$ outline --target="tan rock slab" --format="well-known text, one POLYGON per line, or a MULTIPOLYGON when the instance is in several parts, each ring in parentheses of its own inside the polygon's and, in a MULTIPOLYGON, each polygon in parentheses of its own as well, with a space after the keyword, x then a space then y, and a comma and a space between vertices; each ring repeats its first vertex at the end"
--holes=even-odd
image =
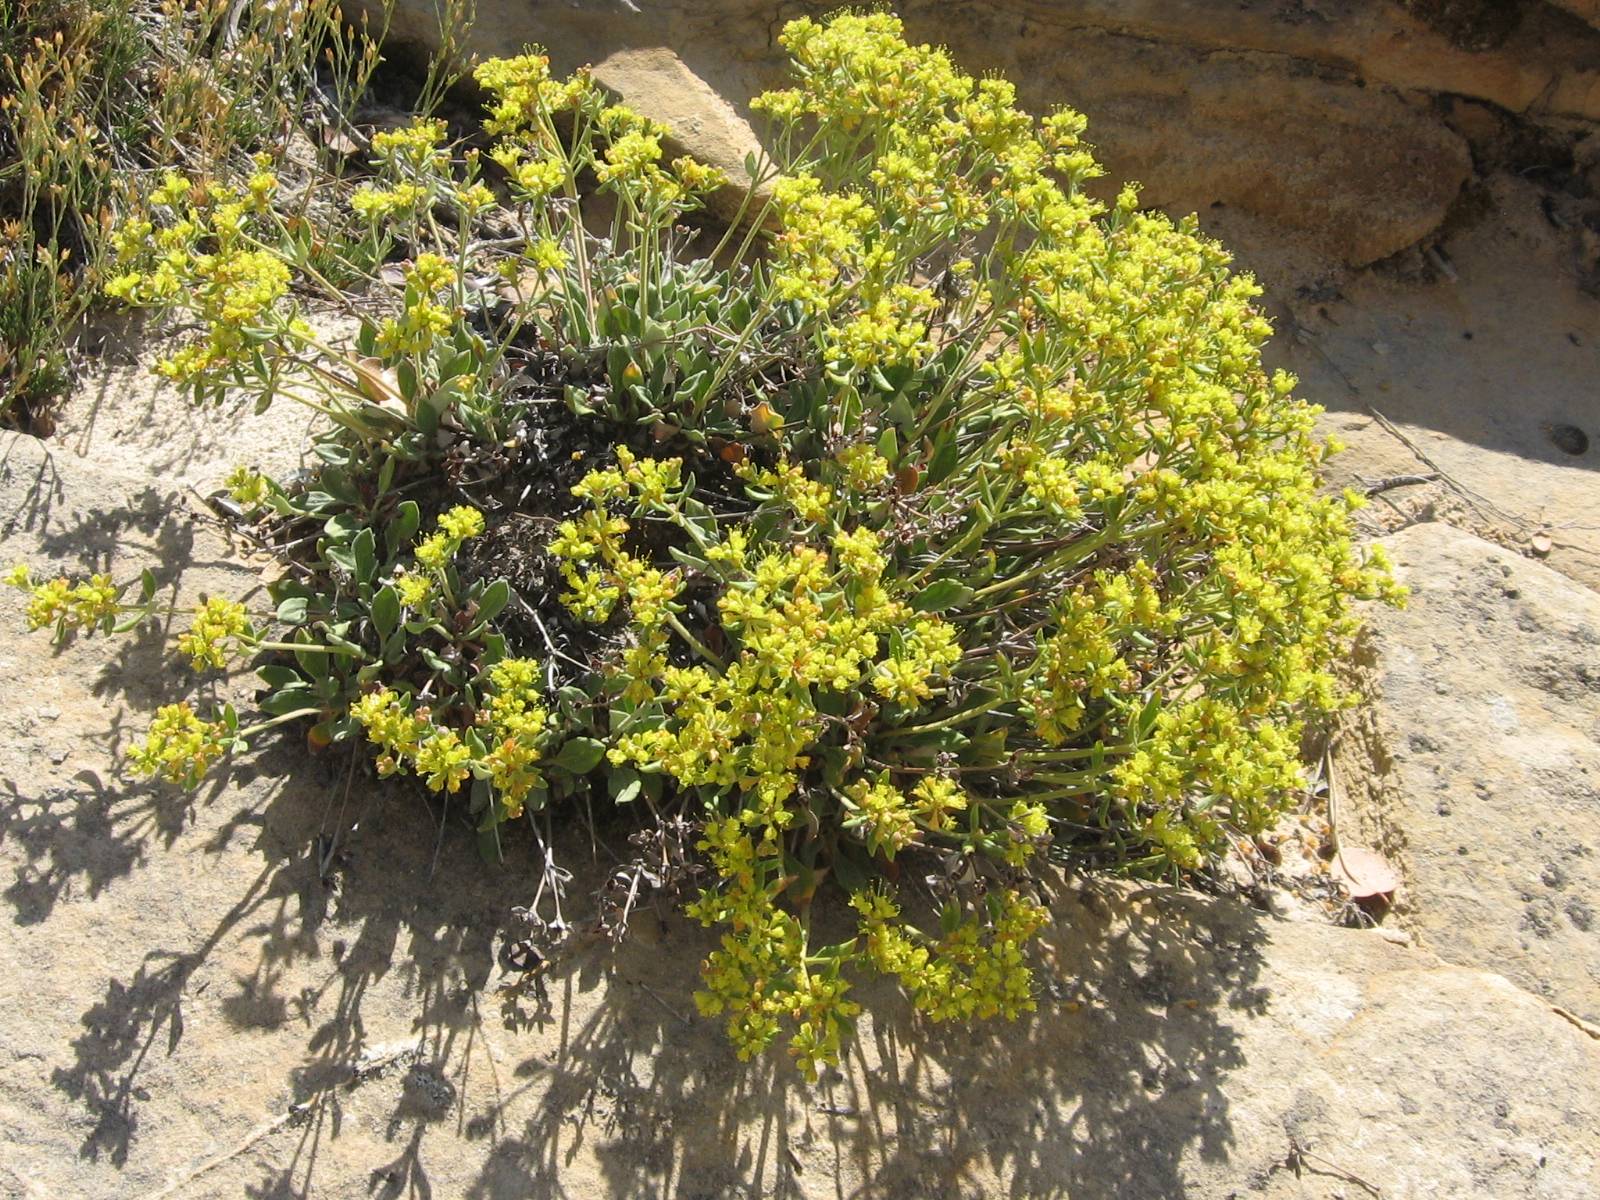
MULTIPOLYGON (((932 1027, 914 1020, 890 988, 863 989, 873 1008, 842 1068, 809 1086, 777 1056, 739 1064, 717 1025, 694 1014, 695 966, 715 941, 668 906, 642 908, 621 951, 582 950, 550 972, 545 999, 504 961, 510 907, 529 898, 532 847, 513 836, 502 866, 480 862, 469 826, 446 818, 414 789, 360 784, 341 810, 346 761, 286 738, 193 796, 124 781, 117 763, 155 705, 187 686, 156 638, 51 649, 17 632, 22 597, 0 592, 0 667, 7 680, 0 746, 0 1193, 28 1197, 386 1196, 493 1197, 1018 1197, 1141 1200, 1362 1196, 1361 1179, 1391 1199, 1584 1200, 1595 1194, 1600 1098, 1600 1040, 1499 976, 1391 945, 1375 932, 1279 921, 1241 905, 1162 889, 1064 887, 1040 955, 1037 1014, 1012 1026, 932 1027), (341 835, 324 871, 318 833, 341 835)), ((204 529, 192 530, 159 480, 102 471, 1 435, 0 499, 6 554, 43 563, 154 568, 194 589, 243 590, 249 580, 204 529)), ((557 843, 579 906, 608 869, 575 821, 557 843)))
POLYGON ((1413 590, 1408 609, 1370 611, 1376 701, 1344 756, 1357 819, 1403 868, 1408 882, 1399 894, 1399 916, 1424 947, 1453 962, 1495 971, 1589 1021, 1600 1021, 1600 595, 1543 565, 1441 523, 1412 526, 1388 540, 1401 579, 1413 590))
POLYGON ((708 198, 708 206, 714 214, 726 221, 752 217, 766 197, 765 188, 746 205, 745 198, 753 181, 746 164, 753 158, 759 162, 762 153, 759 139, 744 117, 668 48, 619 49, 594 65, 594 79, 632 108, 664 124, 672 132, 662 145, 668 156, 686 155, 725 172, 731 183, 708 198))

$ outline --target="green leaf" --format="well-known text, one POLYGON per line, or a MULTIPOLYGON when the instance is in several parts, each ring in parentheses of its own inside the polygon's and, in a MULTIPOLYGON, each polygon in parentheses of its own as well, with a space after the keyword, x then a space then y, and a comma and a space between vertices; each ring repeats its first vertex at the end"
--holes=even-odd
POLYGON ((946 611, 964 603, 975 594, 974 590, 954 580, 947 579, 934 582, 917 594, 911 602, 912 609, 919 612, 934 613, 946 611))
POLYGON ((376 536, 370 528, 363 528, 355 537, 352 543, 352 552, 354 563, 354 576, 359 583, 371 583, 376 575, 376 536))
POLYGON ((406 500, 397 507, 396 514, 387 527, 385 535, 390 557, 398 557, 410 543, 420 526, 420 508, 415 500, 406 500))
POLYGON ((499 865, 502 861, 501 848, 497 822, 485 830, 480 830, 477 835, 477 847, 479 855, 483 862, 490 865, 499 865))
POLYGON ((375 594, 371 606, 370 613, 373 624, 381 640, 387 640, 397 627, 401 608, 397 590, 391 585, 386 585, 375 594))
POLYGON ((418 401, 415 407, 415 421, 419 429, 426 434, 431 435, 437 431, 442 417, 451 406, 457 392, 453 382, 445 382, 418 401))
POLYGON ((494 581, 487 587, 478 601, 478 618, 480 622, 487 622, 492 620, 504 610, 509 602, 511 593, 509 583, 502 578, 494 581))
POLYGON ((569 739, 549 762, 550 768, 563 770, 574 776, 584 776, 600 764, 605 754, 605 744, 593 738, 579 737, 569 739))
POLYGON ((1154 693, 1149 699, 1142 709, 1134 723, 1137 732, 1140 739, 1149 737, 1155 726, 1162 708, 1162 696, 1158 693, 1154 693))
MULTIPOLYGON (((330 655, 324 652, 313 650, 301 651, 297 649, 294 653, 297 662, 306 676, 315 681, 325 681, 330 676, 330 655)), ((296 640, 309 645, 316 645, 308 632, 302 627, 296 640)))
POLYGON ((628 767, 622 767, 610 773, 607 782, 609 795, 613 802, 619 804, 630 803, 638 797, 642 790, 643 779, 635 769, 628 767))
POLYGON ((140 581, 140 595, 142 601, 147 602, 153 598, 157 587, 157 581, 152 571, 147 567, 141 572, 140 581))
POLYGON ((307 620, 309 603, 308 599, 304 597, 290 597, 281 602, 278 606, 276 612, 276 618, 279 622, 290 625, 301 625, 307 620))
POLYGON ((323 532, 338 542, 348 542, 362 527, 362 519, 352 512, 342 512, 323 522, 323 532))
POLYGON ((292 687, 278 690, 261 701, 259 707, 269 715, 283 715, 301 708, 313 707, 317 705, 318 699, 314 690, 303 687, 292 687))
POLYGON ((710 573, 710 564, 708 560, 692 555, 676 546, 668 546, 668 552, 679 563, 701 573, 710 573))
POLYGON ((306 511, 310 513, 319 513, 335 507, 339 504, 339 499, 327 491, 317 490, 310 490, 303 495, 302 500, 306 511))
POLYGON ((328 545, 324 548, 323 553, 325 560, 353 577, 357 574, 357 559, 354 551, 341 546, 328 545))
POLYGON ((864 890, 870 885, 871 879, 868 868, 864 867, 846 845, 841 844, 838 852, 831 864, 834 877, 846 892, 852 894, 864 890))
POLYGON ((927 478, 928 485, 935 485, 948 478, 958 465, 959 457, 955 436, 946 433, 939 442, 928 467, 927 478))
MULTIPOLYGON (((888 406, 886 412, 887 417, 898 426, 906 430, 913 430, 918 423, 918 416, 908 397, 902 393, 895 396, 888 406)), ((874 375, 879 374, 874 367, 874 375)))
POLYGON ((125 634, 136 629, 153 615, 151 607, 147 605, 128 613, 122 621, 117 621, 109 614, 98 626, 102 631, 114 634, 125 634))
POLYGON ((275 690, 287 687, 304 686, 305 681, 300 674, 291 668, 280 665, 268 665, 258 668, 257 675, 267 687, 275 690))

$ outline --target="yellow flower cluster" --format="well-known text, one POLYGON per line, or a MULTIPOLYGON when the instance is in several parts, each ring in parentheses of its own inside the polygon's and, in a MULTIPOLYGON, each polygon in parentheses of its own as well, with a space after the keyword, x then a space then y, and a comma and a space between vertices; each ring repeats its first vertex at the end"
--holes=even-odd
POLYGON ((488 676, 493 692, 478 716, 492 746, 484 762, 496 791, 504 817, 513 819, 521 814, 530 791, 544 784, 536 765, 541 757, 539 743, 546 730, 549 716, 540 699, 540 667, 533 659, 502 659, 489 669, 488 676))
POLYGON ((439 572, 448 567, 465 541, 482 534, 485 528, 485 518, 480 510, 463 504, 438 515, 436 530, 416 546, 414 555, 418 564, 430 571, 439 572))
POLYGON ((436 253, 424 252, 403 269, 405 304, 398 316, 385 319, 377 334, 377 346, 383 354, 396 358, 424 353, 439 339, 452 331, 456 316, 455 294, 458 281, 454 265, 436 253), (438 297, 441 292, 446 292, 449 303, 440 303, 438 297))
POLYGON ((408 168, 415 171, 440 170, 448 164, 448 154, 440 148, 446 134, 445 122, 437 119, 419 120, 400 128, 379 131, 373 135, 371 142, 372 151, 378 163, 391 169, 408 168))
POLYGON ((366 729, 368 739, 381 749, 376 764, 380 775, 387 776, 408 768, 422 778, 432 791, 455 794, 470 776, 472 753, 454 729, 430 723, 428 710, 411 711, 407 702, 386 686, 364 695, 350 706, 350 716, 366 729))
POLYGON ((350 705, 350 716, 365 729, 368 740, 378 747, 377 769, 383 777, 408 769, 436 793, 455 794, 472 777, 488 780, 495 790, 499 821, 520 816, 530 792, 544 784, 537 766, 549 717, 540 700, 538 663, 528 659, 503 659, 491 665, 479 682, 489 691, 476 716, 476 728, 464 734, 434 721, 428 708, 411 709, 410 702, 386 686, 368 692, 350 705))
POLYGON ((89 630, 100 626, 119 611, 120 590, 108 574, 96 573, 76 582, 66 577, 59 577, 46 581, 36 580, 28 566, 18 563, 6 576, 6 584, 29 593, 25 618, 29 631, 53 626, 60 635, 72 630, 89 630))
POLYGON ((252 630, 244 604, 217 597, 209 597, 195 610, 190 629, 178 638, 178 651, 190 658, 192 667, 196 672, 211 668, 224 668, 232 656, 249 647, 252 630))
POLYGON ((768 843, 759 851, 739 818, 708 821, 700 846, 728 886, 703 893, 687 910, 705 924, 730 928, 703 966, 704 990, 696 993, 697 1008, 708 1017, 726 1013, 728 1033, 741 1059, 748 1059, 769 1045, 786 1022, 792 1024, 788 1049, 807 1078, 815 1081, 822 1066, 836 1062, 851 1020, 861 1007, 846 997, 850 983, 840 974, 840 960, 809 955, 805 931, 799 920, 774 902, 777 867, 768 843))
POLYGON ((881 891, 858 892, 852 901, 861 919, 867 954, 880 971, 899 977, 918 1010, 937 1020, 1001 1017, 1013 1019, 1035 1007, 1031 992, 1032 975, 1026 959, 1026 946, 1048 918, 1044 908, 1010 888, 989 895, 985 914, 988 922, 957 916, 952 928, 930 944, 901 920, 898 907, 881 891))
POLYGON ((522 147, 501 143, 491 151, 491 158, 503 168, 518 198, 525 203, 538 203, 562 189, 568 178, 568 168, 564 161, 551 157, 528 157, 522 147))
POLYGON ((242 465, 235 468, 222 483, 230 498, 247 509, 259 508, 267 499, 273 490, 272 481, 265 475, 251 468, 242 465))
POLYGON ((135 747, 130 757, 130 767, 135 773, 149 777, 159 776, 168 781, 186 787, 196 787, 210 768, 227 751, 230 740, 224 723, 203 721, 186 702, 159 707, 143 743, 135 747))
POLYGON ((131 219, 112 238, 115 262, 122 270, 105 283, 105 294, 130 304, 181 306, 190 309, 205 328, 205 339, 157 363, 157 372, 179 382, 193 382, 238 366, 256 330, 285 326, 293 317, 277 311, 278 302, 288 293, 290 270, 278 253, 251 244, 251 222, 269 211, 276 180, 263 169, 251 177, 243 194, 219 183, 200 185, 171 172, 150 197, 152 205, 170 218, 158 228, 151 220, 131 219))
POLYGON ((414 181, 402 181, 388 186, 376 184, 363 184, 350 195, 351 210, 371 224, 399 215, 410 215, 419 212, 432 195, 431 187, 414 181))
POLYGON ((550 77, 548 57, 540 54, 525 54, 520 56, 489 59, 475 69, 474 76, 477 82, 493 99, 484 125, 489 134, 506 136, 551 131, 550 120, 553 114, 581 107, 594 91, 587 71, 581 71, 565 81, 555 81, 550 77))

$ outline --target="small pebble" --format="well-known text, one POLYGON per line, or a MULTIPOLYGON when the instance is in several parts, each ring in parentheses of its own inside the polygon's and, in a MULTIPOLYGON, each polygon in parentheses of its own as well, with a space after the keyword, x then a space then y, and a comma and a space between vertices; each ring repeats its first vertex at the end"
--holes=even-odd
POLYGON ((1588 452, 1590 440, 1585 431, 1571 424, 1558 424, 1548 427, 1547 433, 1550 441, 1556 448, 1569 455, 1580 456, 1588 452))

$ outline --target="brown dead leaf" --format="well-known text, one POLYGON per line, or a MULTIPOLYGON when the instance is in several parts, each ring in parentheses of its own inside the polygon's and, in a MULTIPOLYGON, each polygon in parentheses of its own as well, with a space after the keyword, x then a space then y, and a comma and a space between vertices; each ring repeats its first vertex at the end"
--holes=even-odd
POLYGON ((403 412, 406 406, 401 392, 397 373, 391 368, 386 368, 380 359, 373 357, 353 358, 349 360, 356 376, 360 392, 376 405, 391 407, 403 412))
POLYGON ((1336 853, 1330 865, 1332 872, 1354 900, 1392 894, 1402 882, 1398 873, 1383 855, 1373 850, 1361 847, 1345 847, 1336 853))
POLYGON ((318 132, 323 146, 334 153, 347 157, 353 157, 363 152, 364 148, 360 143, 332 125, 324 125, 318 132))
POLYGON ((547 289, 547 277, 550 273, 541 267, 529 265, 518 271, 515 279, 509 279, 503 276, 499 277, 492 286, 497 296, 505 302, 514 304, 526 302, 542 294, 547 289))

